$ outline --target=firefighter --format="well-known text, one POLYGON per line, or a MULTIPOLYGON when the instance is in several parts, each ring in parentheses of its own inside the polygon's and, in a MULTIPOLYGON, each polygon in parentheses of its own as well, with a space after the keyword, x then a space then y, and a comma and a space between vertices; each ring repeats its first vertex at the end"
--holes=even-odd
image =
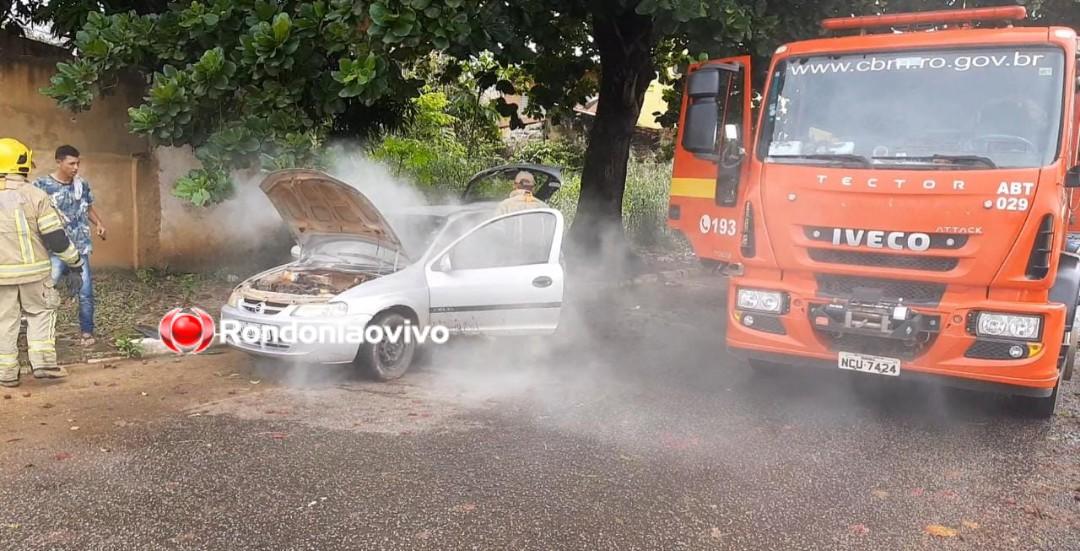
POLYGON ((515 177, 514 182, 514 188, 509 197, 498 204, 495 213, 496 216, 533 208, 549 208, 544 202, 534 197, 532 193, 535 186, 535 181, 533 176, 530 172, 524 171, 519 171, 515 177))
POLYGON ((67 371, 57 365, 54 337, 55 313, 59 300, 51 276, 50 250, 73 268, 81 267, 82 260, 65 233, 59 216, 46 193, 30 184, 28 176, 33 164, 31 151, 16 139, 0 138, 0 385, 10 387, 19 386, 18 339, 23 311, 27 321, 27 338, 28 352, 33 374, 37 378, 63 378, 67 371))

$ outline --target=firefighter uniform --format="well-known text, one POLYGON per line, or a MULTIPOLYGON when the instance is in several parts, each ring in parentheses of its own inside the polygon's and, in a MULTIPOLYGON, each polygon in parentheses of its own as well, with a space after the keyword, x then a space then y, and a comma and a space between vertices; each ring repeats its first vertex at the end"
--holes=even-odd
POLYGON ((548 205, 542 201, 534 197, 531 191, 524 189, 515 189, 508 198, 499 203, 496 209, 495 216, 531 209, 540 208, 548 208, 548 205))
POLYGON ((57 365, 55 345, 55 313, 60 300, 51 278, 50 251, 58 255, 65 263, 74 268, 81 266, 81 259, 63 229, 60 217, 47 194, 31 184, 27 178, 32 163, 30 150, 16 140, 0 138, 0 386, 15 386, 19 385, 18 340, 22 315, 26 316, 28 353, 34 376, 40 378, 58 378, 66 376, 66 371, 57 365))

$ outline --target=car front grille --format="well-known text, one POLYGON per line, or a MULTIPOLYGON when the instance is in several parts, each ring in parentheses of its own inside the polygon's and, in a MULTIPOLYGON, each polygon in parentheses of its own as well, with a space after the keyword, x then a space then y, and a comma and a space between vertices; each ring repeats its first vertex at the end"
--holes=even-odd
POLYGON ((836 264, 868 266, 875 267, 944 272, 957 268, 958 258, 915 255, 892 254, 828 249, 809 249, 809 257, 816 262, 836 264))
POLYGON ((264 301, 257 301, 244 298, 240 302, 240 307, 244 310, 248 312, 264 315, 276 315, 286 308, 289 304, 264 301))
POLYGON ((922 305, 938 305, 945 292, 945 284, 921 282, 829 274, 817 274, 818 295, 822 297, 852 300, 863 302, 900 302, 922 305))

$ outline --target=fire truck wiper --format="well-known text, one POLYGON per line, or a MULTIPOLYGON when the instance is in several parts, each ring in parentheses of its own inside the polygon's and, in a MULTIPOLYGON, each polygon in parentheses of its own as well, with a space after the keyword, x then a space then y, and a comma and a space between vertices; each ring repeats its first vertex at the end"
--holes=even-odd
POLYGON ((959 165, 980 165, 990 168, 997 168, 996 164, 991 158, 977 155, 949 155, 935 154, 928 156, 876 156, 872 158, 875 160, 906 161, 928 163, 942 162, 959 165))
POLYGON ((769 155, 769 159, 804 159, 830 161, 835 161, 847 163, 854 163, 865 166, 871 166, 871 161, 863 156, 855 154, 811 154, 789 155, 769 155))

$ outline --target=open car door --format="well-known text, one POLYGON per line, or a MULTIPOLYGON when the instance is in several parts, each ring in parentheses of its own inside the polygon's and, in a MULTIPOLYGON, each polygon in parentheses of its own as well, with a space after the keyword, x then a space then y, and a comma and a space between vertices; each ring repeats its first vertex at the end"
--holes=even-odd
POLYGON ((560 256, 564 222, 561 213, 553 209, 532 209, 495 217, 484 222, 456 240, 435 256, 425 267, 430 296, 430 320, 433 325, 445 325, 452 333, 502 336, 551 334, 558 326, 563 295, 564 277, 560 256))
POLYGON ((493 167, 485 170, 474 175, 466 185, 462 196, 463 202, 494 201, 500 201, 508 197, 513 188, 513 179, 518 172, 525 171, 532 174, 535 182, 533 195, 542 201, 548 201, 560 188, 562 184, 562 174, 559 168, 551 166, 528 163, 515 163, 493 167))
POLYGON ((683 99, 673 169, 669 209, 669 226, 682 232, 691 243, 697 257, 723 263, 736 263, 743 257, 754 256, 753 229, 754 208, 745 201, 749 149, 751 141, 751 76, 749 56, 713 60, 690 66, 683 99))

